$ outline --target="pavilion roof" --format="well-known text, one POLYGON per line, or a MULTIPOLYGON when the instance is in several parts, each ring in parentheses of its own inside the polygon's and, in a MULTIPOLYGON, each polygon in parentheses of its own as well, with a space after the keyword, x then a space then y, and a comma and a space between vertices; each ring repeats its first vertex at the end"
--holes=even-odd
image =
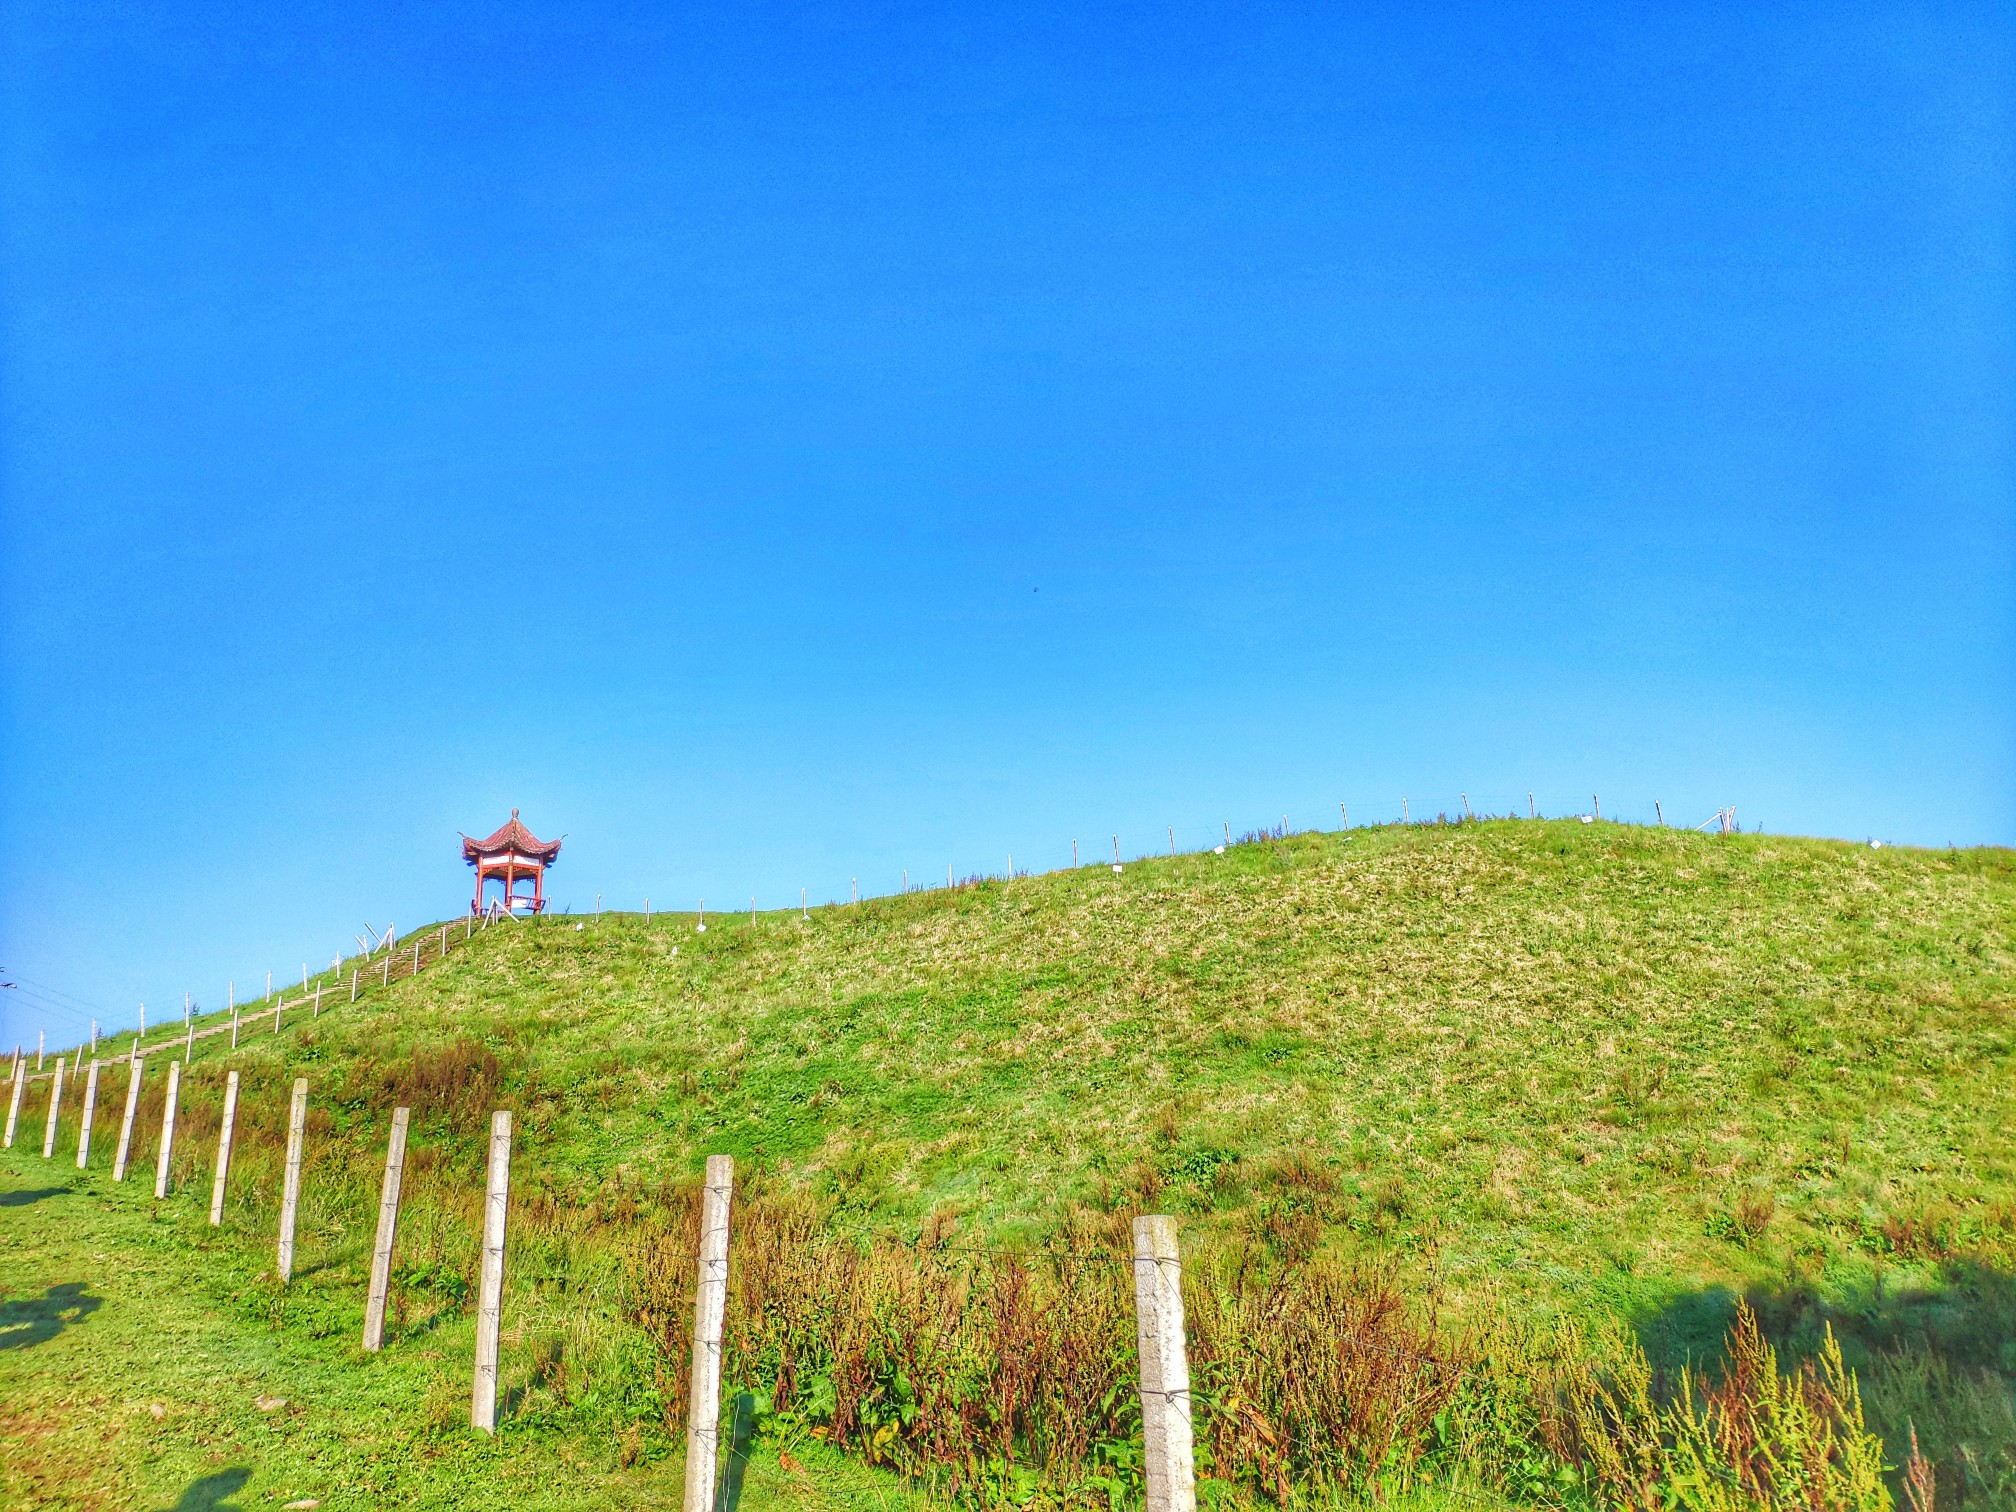
POLYGON ((518 810, 514 808, 508 822, 486 838, 479 840, 464 836, 462 851, 465 861, 474 862, 481 858, 509 853, 533 856, 548 864, 556 859, 561 849, 561 840, 543 841, 535 837, 519 820, 518 810))

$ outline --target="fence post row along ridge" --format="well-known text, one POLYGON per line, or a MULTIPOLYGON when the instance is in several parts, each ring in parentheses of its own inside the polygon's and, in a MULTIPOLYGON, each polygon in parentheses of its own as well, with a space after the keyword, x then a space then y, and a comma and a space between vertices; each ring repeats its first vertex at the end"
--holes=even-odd
MULTIPOLYGON (((436 965, 451 952, 452 929, 445 925, 402 942, 390 925, 382 936, 358 937, 361 952, 350 964, 348 1001, 355 1004, 365 987, 364 966, 376 960, 380 987, 391 985, 396 967, 401 978, 413 977, 427 966, 430 948, 436 965)), ((201 1015, 185 997, 184 1031, 151 1046, 146 1044, 146 1014, 142 1004, 140 1026, 128 1051, 111 1059, 131 1063, 154 1051, 180 1044, 185 1065, 190 1062, 196 1041, 227 1033, 234 1049, 240 1044, 241 1006, 235 996, 235 980, 227 984, 227 1007, 213 1026, 198 1028, 201 1015)), ((274 1034, 285 1029, 284 1008, 306 1006, 317 1017, 324 988, 344 985, 344 962, 339 958, 325 976, 309 973, 304 963, 300 996, 289 1001, 284 990, 274 993, 269 972, 267 995, 272 1001, 274 1034)), ((46 1036, 39 1032, 35 1069, 27 1071, 25 1055, 16 1047, 6 1133, 0 1144, 12 1148, 26 1082, 50 1073, 42 1070, 46 1036)), ((1695 830, 1736 831, 1736 808, 1725 805, 1695 830)), ((524 923, 517 915, 493 904, 481 915, 485 930, 494 922, 524 923)), ((1591 794, 1591 813, 1563 815, 1588 822, 1601 818, 1600 796, 1591 794)), ((1114 870, 1124 870, 1118 834, 1112 836, 1114 870)), ((473 939, 476 917, 465 918, 464 934, 454 946, 473 939)), ((1409 799, 1402 798, 1398 823, 1412 825, 1409 799)), ((1234 842, 1229 822, 1224 822, 1224 844, 1210 848, 1219 854, 1234 842)), ((1466 820, 1479 817, 1463 793, 1458 799, 1466 820)), ((1292 834, 1286 814, 1272 839, 1292 834)), ((1072 870, 1080 867, 1079 841, 1072 840, 1072 870)), ((801 888, 801 916, 810 919, 807 890, 801 888)), ((1654 801, 1655 824, 1664 827, 1663 803, 1654 801)), ((1528 794, 1529 819, 1539 819, 1533 793, 1528 794)), ((1172 825, 1166 829, 1171 855, 1178 854, 1172 825)), ((857 877, 850 882, 850 901, 860 902, 857 877)), ((953 866, 947 865, 947 888, 958 887, 953 866)), ((1340 822, 1349 830, 1348 806, 1340 803, 1340 822)), ((81 1050, 69 1067, 73 1078, 82 1065, 81 1050)), ((644 920, 653 917, 649 898, 645 900, 644 920)), ((98 1023, 94 1019, 92 1041, 95 1059, 98 1023)), ((1009 856, 1009 879, 1019 877, 1009 856)), ((907 869, 903 873, 903 892, 909 892, 907 869)), ((699 916, 704 933, 704 902, 699 916)), ((1270 838, 1270 832, 1262 829, 1259 838, 1270 838)))
MULTIPOLYGON (((1147 1512, 1196 1512, 1193 1427, 1176 1222, 1171 1216, 1154 1215, 1135 1219, 1133 1255, 1147 1512)), ((698 1246, 683 1512, 711 1512, 717 1495, 724 1368, 723 1348, 730 1269, 734 1160, 725 1154, 706 1159, 698 1246)), ((498 1109, 492 1118, 487 1165, 471 1415, 471 1427, 492 1434, 496 1424, 513 1123, 511 1112, 498 1109)), ((393 1109, 365 1314, 363 1348, 381 1351, 411 1109, 403 1106, 393 1109)), ((297 1077, 291 1088, 284 1183, 277 1237, 276 1270, 283 1285, 292 1279, 305 1152, 309 1082, 297 1077)), ((226 1075, 208 1220, 213 1227, 222 1223, 231 1167, 241 1080, 235 1069, 226 1075)), ((171 1057, 156 1175, 155 1198, 168 1195, 183 1064, 171 1057)), ((144 1062, 133 1058, 113 1179, 122 1180, 128 1162, 144 1062)), ((88 1162, 88 1122, 79 1136, 79 1166, 88 1162)), ((98 1066, 93 1063, 87 1102, 94 1096, 98 1066)))

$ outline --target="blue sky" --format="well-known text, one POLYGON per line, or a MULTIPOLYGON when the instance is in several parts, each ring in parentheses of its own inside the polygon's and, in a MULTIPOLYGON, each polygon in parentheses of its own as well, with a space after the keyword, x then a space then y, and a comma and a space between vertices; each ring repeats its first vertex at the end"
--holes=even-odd
POLYGON ((568 840, 551 886, 558 907, 775 907, 979 871, 1064 864, 1072 842, 1134 854, 1281 820, 1300 826, 1525 803, 1698 823, 1724 803, 1766 828, 1933 844, 2016 843, 2016 206, 2008 7, 1708 9, 904 7, 55 7, 22 0, 0 17, 0 299, 0 967, 0 1041, 52 1041, 326 961, 365 927, 453 916, 469 896, 455 841, 507 816, 568 840))

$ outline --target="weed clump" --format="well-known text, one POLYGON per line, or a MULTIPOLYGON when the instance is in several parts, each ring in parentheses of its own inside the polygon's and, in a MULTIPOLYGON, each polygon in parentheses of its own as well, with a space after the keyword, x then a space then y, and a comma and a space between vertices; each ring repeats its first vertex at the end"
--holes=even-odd
MULTIPOLYGON (((1830 1332, 1817 1359, 1783 1373, 1751 1310, 1742 1307, 1729 1336, 1729 1366, 1713 1377, 1686 1370, 1663 1390, 1636 1342, 1618 1333, 1589 1343, 1568 1332, 1543 1336, 1495 1324, 1451 1332, 1410 1302, 1391 1272, 1374 1266, 1281 1260, 1250 1245, 1198 1256, 1185 1273, 1198 1465, 1205 1478, 1287 1507, 1314 1491, 1379 1496, 1417 1484, 1478 1479, 1538 1505, 1588 1504, 1625 1512, 1889 1509, 1881 1441, 1865 1427, 1857 1386, 1830 1332)), ((1020 1250, 963 1242, 941 1214, 917 1244, 840 1232, 804 1197, 754 1195, 738 1208, 726 1331, 728 1377, 752 1395, 755 1429, 786 1446, 810 1437, 907 1476, 960 1505, 1119 1506, 1141 1495, 1140 1423, 1129 1252, 1119 1222, 1085 1217, 1052 1242, 1020 1250)), ((632 1241, 624 1257, 631 1318, 655 1344, 655 1385, 666 1431, 676 1434, 684 1415, 698 1205, 687 1203, 677 1223, 632 1241)))

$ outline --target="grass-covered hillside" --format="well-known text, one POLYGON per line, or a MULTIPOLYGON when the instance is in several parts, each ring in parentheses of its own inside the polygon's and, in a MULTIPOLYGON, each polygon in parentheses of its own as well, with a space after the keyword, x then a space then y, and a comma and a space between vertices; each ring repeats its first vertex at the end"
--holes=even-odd
MULTIPOLYGON (((517 1313, 564 1332, 571 1316, 608 1315, 605 1376, 644 1371, 615 1338, 645 1315, 623 1298, 623 1246, 671 1212, 708 1153, 732 1152, 756 1191, 815 1215, 824 1232, 1021 1246, 1110 1231, 1113 1215, 1173 1210, 1200 1251, 1250 1254, 1277 1268, 1377 1269, 1445 1330, 1625 1325, 1660 1364, 1715 1351, 1740 1292, 1796 1354, 1834 1323, 1884 1433, 1916 1426, 1964 1504, 1990 1504, 2016 1433, 2005 1388, 2016 1367, 2008 1262, 2016 1249, 2016 857, 1569 822, 1494 821, 1299 835, 1197 854, 758 916, 627 915, 496 924, 416 976, 256 1031, 196 1043, 177 1176, 191 1214, 207 1199, 218 1084, 227 1065, 245 1074, 247 1135, 228 1228, 249 1257, 270 1215, 287 1082, 310 1077, 313 1117, 303 1251, 323 1257, 305 1290, 263 1303, 278 1326, 348 1339, 389 1108, 414 1106, 415 1208, 402 1242, 410 1327, 436 1349, 465 1308, 483 1127, 493 1106, 519 1114, 513 1200, 528 1238, 517 1313)), ((583 1408, 584 1387, 525 1356, 523 1414, 583 1408)))
POLYGON ((904 1229, 946 1210, 992 1231, 1042 1232, 1068 1207, 1169 1208, 1217 1226, 1260 1225, 1290 1244, 1380 1242, 1435 1256, 1449 1282, 1557 1295, 1620 1287, 1640 1295, 1770 1278, 1794 1255, 1811 1264, 1874 1254, 1886 1222, 1982 1224, 2015 1195, 2016 858, 1567 823, 1500 823, 1306 835, 1232 849, 820 909, 712 918, 702 935, 689 914, 498 926, 438 969, 282 1042, 289 1062, 327 1077, 326 1100, 362 1109, 465 1039, 497 1058, 497 1099, 522 1109, 525 1181, 583 1201, 688 1174, 721 1150, 833 1195, 865 1223, 904 1229), (1330 1173, 1310 1227, 1294 1222, 1311 1165, 1330 1173))

